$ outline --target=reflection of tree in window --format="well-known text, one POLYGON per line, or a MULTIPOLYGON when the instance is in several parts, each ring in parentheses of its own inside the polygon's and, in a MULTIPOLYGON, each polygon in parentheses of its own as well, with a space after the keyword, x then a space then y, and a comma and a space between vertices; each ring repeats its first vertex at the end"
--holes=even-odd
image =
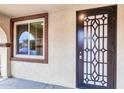
POLYGON ((24 25, 17 25, 17 54, 28 54, 28 25, 26 24, 24 25))
MULTIPOLYGON (((24 32, 20 35, 19 42, 19 53, 24 54, 26 53, 27 55, 28 51, 28 45, 29 39, 28 38, 30 35, 30 41, 35 41, 34 40, 34 36, 28 32, 24 32)), ((30 47, 32 47, 33 42, 30 44, 30 47)))
POLYGON ((30 25, 28 24, 17 25, 17 42, 16 40, 17 44, 17 54, 21 54, 32 55, 43 55, 43 27, 42 22, 33 22, 35 23, 30 23, 30 25), (29 28, 31 29, 28 29, 29 28))

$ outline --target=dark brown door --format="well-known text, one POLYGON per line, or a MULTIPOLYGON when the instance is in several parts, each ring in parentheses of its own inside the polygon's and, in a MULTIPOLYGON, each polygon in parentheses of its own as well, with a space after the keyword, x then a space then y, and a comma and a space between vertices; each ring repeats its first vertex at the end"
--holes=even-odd
POLYGON ((101 7, 99 8, 77 11, 77 16, 76 14, 77 19, 77 23, 76 40, 76 54, 77 72, 76 70, 77 78, 77 87, 80 88, 116 88, 116 24, 117 6, 115 5, 113 6, 101 7))

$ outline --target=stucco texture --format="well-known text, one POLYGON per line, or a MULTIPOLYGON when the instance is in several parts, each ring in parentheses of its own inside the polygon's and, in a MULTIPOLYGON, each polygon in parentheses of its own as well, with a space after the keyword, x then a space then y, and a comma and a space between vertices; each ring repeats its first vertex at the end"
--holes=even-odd
MULTIPOLYGON (((12 61, 11 64, 12 76, 19 78, 27 79, 41 82, 45 82, 47 83, 60 85, 62 86, 75 88, 76 86, 76 11, 79 10, 87 9, 92 8, 104 6, 107 6, 105 5, 100 5, 96 4, 98 5, 78 5, 67 9, 63 9, 58 11, 49 11, 49 34, 48 41, 49 49, 48 60, 49 60, 48 64, 36 63, 20 62, 12 61)), ((123 41, 124 33, 124 25, 123 27, 124 19, 124 5, 118 5, 118 17, 117 24, 118 22, 117 31, 117 88, 124 88, 124 79, 123 81, 124 75, 124 56, 124 39, 123 41)), ((7 36, 9 37, 8 35, 11 33, 7 32, 7 36)))
MULTIPOLYGON (((5 47, 0 47, 0 61, 1 65, 0 63, 1 69, 1 75, 5 77, 10 76, 11 72, 10 66, 11 68, 10 63, 10 49, 5 47)), ((0 43, 9 43, 10 41, 10 18, 8 16, 1 14, 0 15, 0 43)))

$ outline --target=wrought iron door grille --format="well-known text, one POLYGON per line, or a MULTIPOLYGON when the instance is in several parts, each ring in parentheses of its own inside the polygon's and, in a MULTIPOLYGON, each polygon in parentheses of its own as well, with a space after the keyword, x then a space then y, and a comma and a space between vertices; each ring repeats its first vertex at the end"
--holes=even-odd
POLYGON ((83 83, 87 84, 91 84, 96 85, 107 87, 107 48, 108 30, 107 32, 108 28, 108 14, 99 14, 101 15, 85 16, 83 21, 84 31, 84 43, 83 56, 84 68, 83 72, 84 70, 83 79, 83 83))

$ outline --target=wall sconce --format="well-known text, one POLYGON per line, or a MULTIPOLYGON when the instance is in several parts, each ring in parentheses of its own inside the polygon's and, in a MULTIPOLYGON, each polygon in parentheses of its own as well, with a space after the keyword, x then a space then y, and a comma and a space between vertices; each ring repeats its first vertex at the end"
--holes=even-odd
POLYGON ((83 21, 85 16, 86 15, 82 14, 79 16, 79 20, 82 21, 83 21))

